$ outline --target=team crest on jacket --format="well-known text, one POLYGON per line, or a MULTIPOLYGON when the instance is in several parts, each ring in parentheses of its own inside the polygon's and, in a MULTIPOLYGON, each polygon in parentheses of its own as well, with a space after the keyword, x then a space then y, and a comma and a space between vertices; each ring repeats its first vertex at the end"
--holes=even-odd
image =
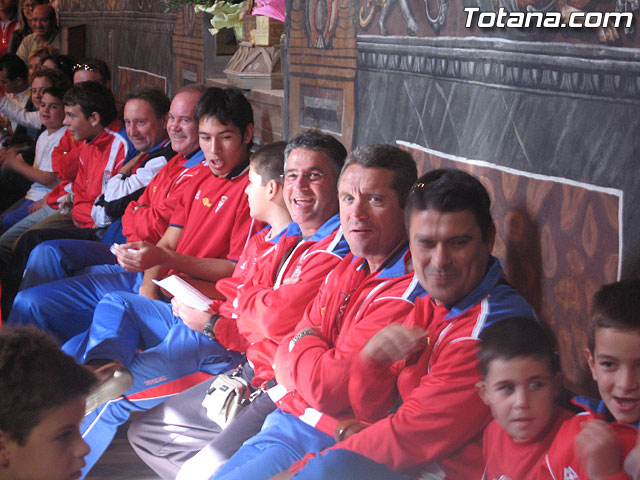
POLYGON ((203 205, 208 208, 210 208, 212 205, 208 197, 204 197, 202 200, 203 205))
MULTIPOLYGON (((229 198, 225 195, 222 195, 220 199, 215 210, 215 213, 217 213, 227 200, 229 198)), ((208 204, 207 206, 209 206, 208 204)))
POLYGON ((574 471, 572 467, 568 466, 570 467, 565 467, 563 473, 563 480, 579 480, 579 478, 578 474, 574 471))

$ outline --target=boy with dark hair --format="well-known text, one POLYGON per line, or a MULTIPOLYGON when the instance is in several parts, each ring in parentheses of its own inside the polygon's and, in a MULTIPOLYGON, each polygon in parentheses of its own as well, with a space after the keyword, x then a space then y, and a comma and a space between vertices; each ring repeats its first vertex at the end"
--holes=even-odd
POLYGON ((22 235, 15 245, 12 257, 2 274, 2 318, 7 320, 30 253, 34 247, 43 241, 61 238, 74 238, 97 240, 100 235, 99 228, 105 226, 98 215, 102 208, 95 204, 98 197, 106 191, 112 177, 118 173, 123 166, 129 150, 125 135, 118 133, 121 129, 121 123, 116 117, 115 101, 107 88, 96 82, 84 82, 76 85, 66 92, 63 100, 65 114, 64 123, 76 141, 80 142, 77 153, 79 159, 78 168, 73 184, 73 204, 69 215, 59 211, 32 227, 22 235))
POLYGON ((24 231, 48 216, 56 212, 46 205, 46 197, 59 180, 52 166, 52 151, 59 142, 67 129, 63 126, 64 110, 62 102, 64 91, 54 87, 44 88, 39 113, 45 129, 38 138, 35 149, 35 157, 33 166, 26 161, 23 156, 14 151, 8 151, 3 165, 4 169, 11 169, 33 182, 30 189, 25 195, 20 205, 16 204, 10 212, 1 216, 3 233, 0 237, 0 261, 6 261, 10 258, 14 243, 24 231))
POLYGON ((482 378, 476 385, 481 398, 491 409, 494 419, 485 430, 483 440, 483 455, 485 463, 484 479, 491 480, 506 478, 525 480, 536 480, 540 474, 545 454, 562 423, 573 415, 555 403, 561 388, 561 373, 553 335, 550 330, 527 318, 512 318, 503 320, 488 327, 480 334, 481 344, 478 355, 482 378))
POLYGON ((585 354, 592 376, 596 382, 602 401, 578 396, 572 401, 587 410, 563 424, 549 450, 546 460, 545 478, 608 480, 630 478, 623 469, 624 459, 636 444, 640 409, 640 280, 626 280, 602 286, 594 296, 589 331, 589 339, 585 354))
POLYGON ((55 341, 45 333, 34 328, 19 328, 1 327, 0 332, 0 431, 0 480, 66 480, 79 476, 80 470, 84 465, 84 457, 89 451, 88 445, 82 440, 78 428, 84 416, 85 400, 97 380, 87 369, 80 366, 69 356, 61 352, 55 341))

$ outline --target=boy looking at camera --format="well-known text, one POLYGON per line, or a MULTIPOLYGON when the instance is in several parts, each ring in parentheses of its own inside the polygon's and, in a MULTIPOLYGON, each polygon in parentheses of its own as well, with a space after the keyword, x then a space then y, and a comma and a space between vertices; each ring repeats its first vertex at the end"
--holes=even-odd
POLYGON ((484 432, 483 445, 483 455, 485 462, 484 480, 492 480, 507 478, 526 480, 535 480, 541 469, 545 454, 562 423, 571 417, 571 413, 555 404, 561 385, 561 373, 552 333, 537 322, 524 318, 510 318, 489 326, 479 335, 482 341, 479 354, 482 380, 476 384, 481 398, 490 408, 494 418, 484 432))
POLYGON ((90 449, 80 436, 79 426, 84 417, 86 396, 97 380, 90 371, 77 364, 71 357, 63 353, 54 340, 45 333, 32 327, 15 328, 5 327, 0 328, 0 428, 0 480, 66 480, 79 477, 85 463, 84 458, 90 449))
POLYGON ((608 480, 619 480, 632 478, 623 470, 624 459, 636 444, 638 422, 640 418, 640 280, 627 280, 600 287, 594 296, 589 332, 588 346, 585 350, 586 359, 602 400, 579 397, 574 398, 573 402, 584 408, 585 412, 578 415, 563 424, 549 450, 546 460, 545 478, 608 480))

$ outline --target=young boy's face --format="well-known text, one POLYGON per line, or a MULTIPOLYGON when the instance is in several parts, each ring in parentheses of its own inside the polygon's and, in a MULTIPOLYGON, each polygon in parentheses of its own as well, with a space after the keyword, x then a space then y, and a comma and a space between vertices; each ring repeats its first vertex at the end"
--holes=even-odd
POLYGON ((42 123, 47 129, 56 130, 62 127, 63 120, 65 115, 64 111, 64 107, 60 99, 48 93, 43 95, 40 104, 39 112, 42 123))
POLYGON ((640 419, 640 332, 634 331, 624 331, 613 328, 599 328, 595 331, 594 352, 585 349, 587 359, 593 378, 596 382, 602 399, 610 412, 618 422, 633 423, 640 419))
POLYGON ((265 212, 269 205, 268 190, 268 185, 262 185, 262 178, 255 170, 253 166, 250 166, 249 175, 249 183, 244 191, 247 194, 251 217, 258 220, 267 222, 265 212))
POLYGON ((89 140, 95 136, 96 132, 96 121, 98 125, 100 121, 92 117, 86 118, 79 104, 74 105, 64 105, 64 111, 65 115, 63 124, 68 127, 76 141, 89 140))
POLYGON ((8 478, 15 480, 72 480, 80 477, 81 471, 85 464, 84 457, 91 450, 81 437, 79 430, 79 426, 84 417, 85 405, 85 399, 80 397, 48 412, 41 421, 30 433, 25 444, 21 446, 13 440, 2 439, 6 442, 2 464, 6 463, 8 478))
POLYGON ((206 162, 214 175, 219 176, 224 176, 230 173, 234 168, 242 163, 248 157, 248 151, 247 146, 253 135, 252 125, 249 125, 244 135, 240 132, 240 129, 231 123, 227 125, 220 123, 216 117, 208 116, 200 119, 199 126, 199 144, 205 156, 206 162))
POLYGON ((479 393, 484 402, 489 406, 495 419, 516 442, 532 440, 545 431, 552 421, 555 408, 554 402, 557 395, 560 383, 559 375, 554 375, 548 363, 535 357, 525 356, 513 358, 509 360, 497 359, 490 362, 486 378, 478 384, 479 393))

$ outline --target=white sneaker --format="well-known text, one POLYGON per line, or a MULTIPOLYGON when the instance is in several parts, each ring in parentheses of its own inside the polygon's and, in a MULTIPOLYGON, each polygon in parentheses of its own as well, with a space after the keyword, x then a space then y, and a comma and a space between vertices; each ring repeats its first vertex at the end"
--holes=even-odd
POLYGON ((100 381, 92 390, 87 397, 86 403, 85 416, 97 409, 101 405, 122 395, 131 388, 133 381, 133 376, 125 366, 118 360, 114 361, 101 366, 93 371, 100 381))

